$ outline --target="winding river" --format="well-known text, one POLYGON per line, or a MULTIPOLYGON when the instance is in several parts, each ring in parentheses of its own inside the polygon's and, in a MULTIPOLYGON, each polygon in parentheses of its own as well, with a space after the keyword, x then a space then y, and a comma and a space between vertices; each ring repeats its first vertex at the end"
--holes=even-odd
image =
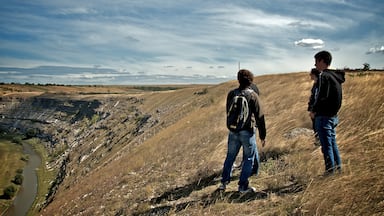
POLYGON ((29 155, 29 159, 27 164, 23 171, 24 180, 21 187, 14 200, 13 205, 7 212, 5 215, 10 216, 25 216, 32 205, 35 199, 37 194, 38 182, 36 170, 41 165, 41 159, 37 153, 33 150, 32 146, 27 144, 23 144, 24 153, 29 155))

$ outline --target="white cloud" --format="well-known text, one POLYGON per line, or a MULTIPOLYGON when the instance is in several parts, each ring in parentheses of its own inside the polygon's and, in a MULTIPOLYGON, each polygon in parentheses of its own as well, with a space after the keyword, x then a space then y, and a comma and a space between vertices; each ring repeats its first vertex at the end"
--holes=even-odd
POLYGON ((297 46, 307 47, 311 47, 313 49, 319 49, 323 48, 325 43, 324 42, 323 40, 319 39, 305 38, 307 39, 302 39, 298 41, 296 41, 293 43, 297 46))
POLYGON ((382 45, 383 46, 379 46, 368 49, 370 50, 365 53, 367 54, 371 54, 380 53, 384 54, 384 46, 382 45))

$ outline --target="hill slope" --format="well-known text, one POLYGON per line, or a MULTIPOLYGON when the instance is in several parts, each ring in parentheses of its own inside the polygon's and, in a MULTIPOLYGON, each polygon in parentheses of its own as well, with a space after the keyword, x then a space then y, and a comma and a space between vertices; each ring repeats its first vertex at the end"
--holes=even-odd
POLYGON ((251 177, 249 183, 257 189, 257 193, 241 195, 236 192, 239 170, 234 171, 234 179, 225 193, 216 192, 226 151, 227 131, 225 124, 225 99, 228 91, 238 85, 235 81, 213 86, 192 86, 164 92, 126 92, 120 91, 115 94, 57 95, 45 95, 37 97, 55 98, 55 106, 61 105, 61 118, 57 117, 57 108, 49 113, 48 105, 45 109, 45 122, 60 121, 61 129, 53 123, 41 129, 47 134, 51 134, 56 146, 50 150, 55 153, 60 146, 67 150, 62 154, 66 157, 64 177, 54 194, 39 214, 46 215, 159 215, 167 214, 188 215, 344 215, 380 215, 384 213, 384 160, 382 156, 384 152, 384 73, 348 73, 343 87, 344 93, 343 105, 339 115, 340 123, 337 129, 337 137, 343 163, 343 174, 322 178, 323 161, 320 149, 313 145, 310 120, 306 111, 307 103, 312 83, 306 73, 259 76, 255 81, 261 91, 261 98, 266 113, 267 135, 267 146, 259 149, 262 160, 260 175, 251 177), (76 112, 69 112, 68 107, 75 107, 79 105, 76 112), (72 106, 63 106, 70 101, 72 106))

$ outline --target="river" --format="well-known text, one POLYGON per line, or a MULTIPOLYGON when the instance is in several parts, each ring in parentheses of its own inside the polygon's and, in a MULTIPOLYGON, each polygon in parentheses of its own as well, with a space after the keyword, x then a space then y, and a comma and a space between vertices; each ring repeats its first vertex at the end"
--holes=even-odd
POLYGON ((22 185, 15 198, 12 207, 7 211, 6 216, 25 216, 32 205, 36 197, 37 193, 38 185, 38 181, 36 169, 40 167, 41 163, 41 159, 39 155, 34 151, 31 145, 27 144, 23 144, 24 153, 30 157, 26 166, 23 170, 23 174, 24 178, 22 185))

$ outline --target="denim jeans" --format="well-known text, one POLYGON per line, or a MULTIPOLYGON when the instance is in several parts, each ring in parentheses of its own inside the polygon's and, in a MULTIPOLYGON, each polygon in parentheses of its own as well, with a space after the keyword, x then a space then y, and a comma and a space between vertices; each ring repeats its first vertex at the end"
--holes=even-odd
POLYGON ((315 116, 315 122, 316 128, 320 141, 322 149, 321 149, 324 157, 325 167, 326 172, 331 173, 337 170, 341 170, 341 159, 336 141, 336 131, 335 129, 339 121, 337 116, 332 117, 324 116, 315 116))
POLYGON ((228 147, 226 159, 225 159, 221 183, 228 183, 230 182, 232 166, 241 147, 243 147, 243 160, 241 172, 239 181, 238 185, 244 188, 247 188, 249 183, 248 180, 252 173, 252 169, 254 161, 255 155, 257 152, 256 144, 255 133, 247 131, 248 130, 244 130, 239 132, 229 132, 228 139, 228 147))

